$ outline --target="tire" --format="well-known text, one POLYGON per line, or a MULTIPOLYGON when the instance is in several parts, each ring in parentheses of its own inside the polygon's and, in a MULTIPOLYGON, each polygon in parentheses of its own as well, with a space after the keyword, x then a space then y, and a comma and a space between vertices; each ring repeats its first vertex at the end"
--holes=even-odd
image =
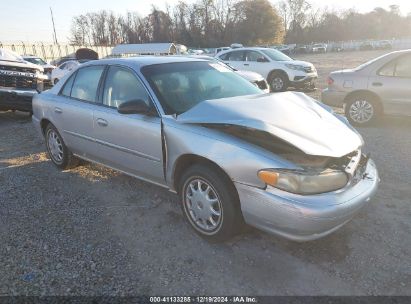
POLYGON ((237 192, 231 180, 221 172, 211 166, 203 164, 195 164, 187 169, 181 177, 179 191, 182 203, 181 205, 184 216, 195 232, 208 241, 213 242, 220 242, 225 241, 231 238, 240 231, 243 226, 243 219, 237 192))
POLYGON ((270 75, 269 82, 271 92, 280 92, 285 91, 288 87, 288 78, 284 73, 278 72, 274 72, 270 75))
POLYGON ((51 123, 47 125, 45 132, 45 136, 46 146, 48 154, 54 165, 63 170, 72 168, 76 167, 79 163, 79 161, 66 146, 61 136, 55 127, 51 123))
POLYGON ((355 126, 367 126, 372 124, 376 122, 379 117, 381 113, 381 108, 375 97, 369 94, 357 94, 349 97, 345 105, 345 115, 351 124, 355 126))

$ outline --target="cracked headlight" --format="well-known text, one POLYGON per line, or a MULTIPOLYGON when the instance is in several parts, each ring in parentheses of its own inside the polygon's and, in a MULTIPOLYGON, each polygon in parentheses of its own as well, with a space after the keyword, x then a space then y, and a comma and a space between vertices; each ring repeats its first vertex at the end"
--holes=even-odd
POLYGON ((312 174, 305 172, 292 170, 270 169, 266 169, 258 172, 258 177, 264 182, 269 185, 288 192, 299 194, 315 194, 334 191, 342 188, 348 183, 348 177, 345 172, 332 170, 326 170, 317 174, 312 174))

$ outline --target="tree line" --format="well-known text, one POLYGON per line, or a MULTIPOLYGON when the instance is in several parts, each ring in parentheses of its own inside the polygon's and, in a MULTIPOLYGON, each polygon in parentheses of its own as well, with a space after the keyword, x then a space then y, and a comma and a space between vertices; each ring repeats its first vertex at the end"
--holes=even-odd
POLYGON ((235 43, 241 43, 245 45, 267 45, 283 43, 305 43, 327 41, 341 41, 363 39, 387 39, 411 36, 411 13, 404 17, 400 12, 400 8, 396 5, 391 5, 389 9, 377 8, 367 13, 359 13, 352 9, 341 11, 334 11, 327 8, 316 8, 305 0, 286 0, 273 4, 267 0, 198 0, 193 3, 179 2, 173 7, 169 6, 164 10, 160 10, 153 5, 150 13, 146 16, 142 16, 137 12, 128 12, 123 15, 115 14, 111 11, 103 10, 73 17, 70 40, 72 44, 83 45, 113 45, 126 43, 174 42, 197 48, 225 46, 235 43))
POLYGON ((175 42, 194 47, 214 47, 224 45, 230 45, 233 41, 250 45, 264 43, 276 44, 283 41, 284 34, 282 21, 276 10, 268 0, 199 0, 191 5, 181 1, 173 7, 169 7, 164 11, 160 10, 153 6, 149 15, 142 17, 136 12, 129 12, 124 15, 116 15, 112 12, 103 10, 74 17, 72 22, 71 39, 72 44, 93 45, 115 45, 121 43, 175 42))
POLYGON ((280 15, 284 21, 285 41, 288 43, 304 43, 334 41, 365 40, 366 39, 387 39, 411 37, 411 12, 405 16, 401 15, 400 8, 398 5, 390 5, 388 10, 378 7, 367 13, 360 13, 353 9, 338 11, 332 10, 326 7, 322 8, 315 7, 305 0, 288 0, 280 2, 277 7, 280 15))

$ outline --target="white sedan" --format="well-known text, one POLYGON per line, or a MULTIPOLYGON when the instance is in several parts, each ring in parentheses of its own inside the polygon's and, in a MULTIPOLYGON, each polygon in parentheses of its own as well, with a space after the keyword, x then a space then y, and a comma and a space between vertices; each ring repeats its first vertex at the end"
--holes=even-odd
POLYGON ((76 68, 77 67, 81 64, 81 62, 77 60, 71 60, 63 63, 56 68, 51 72, 51 78, 52 84, 55 84, 63 77, 69 72, 76 68))

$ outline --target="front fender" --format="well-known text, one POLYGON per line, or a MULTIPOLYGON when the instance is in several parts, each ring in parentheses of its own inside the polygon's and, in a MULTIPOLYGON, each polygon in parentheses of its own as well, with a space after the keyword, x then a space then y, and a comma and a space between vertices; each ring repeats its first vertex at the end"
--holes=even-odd
POLYGON ((261 188, 265 188, 265 184, 257 176, 258 171, 265 168, 282 168, 297 169, 295 165, 269 152, 254 146, 248 145, 242 141, 226 134, 193 124, 184 124, 178 123, 170 119, 163 119, 163 131, 166 149, 166 180, 168 185, 174 190, 174 174, 179 158, 187 154, 194 155, 207 159, 219 166, 229 176, 232 181, 239 183, 261 188))

